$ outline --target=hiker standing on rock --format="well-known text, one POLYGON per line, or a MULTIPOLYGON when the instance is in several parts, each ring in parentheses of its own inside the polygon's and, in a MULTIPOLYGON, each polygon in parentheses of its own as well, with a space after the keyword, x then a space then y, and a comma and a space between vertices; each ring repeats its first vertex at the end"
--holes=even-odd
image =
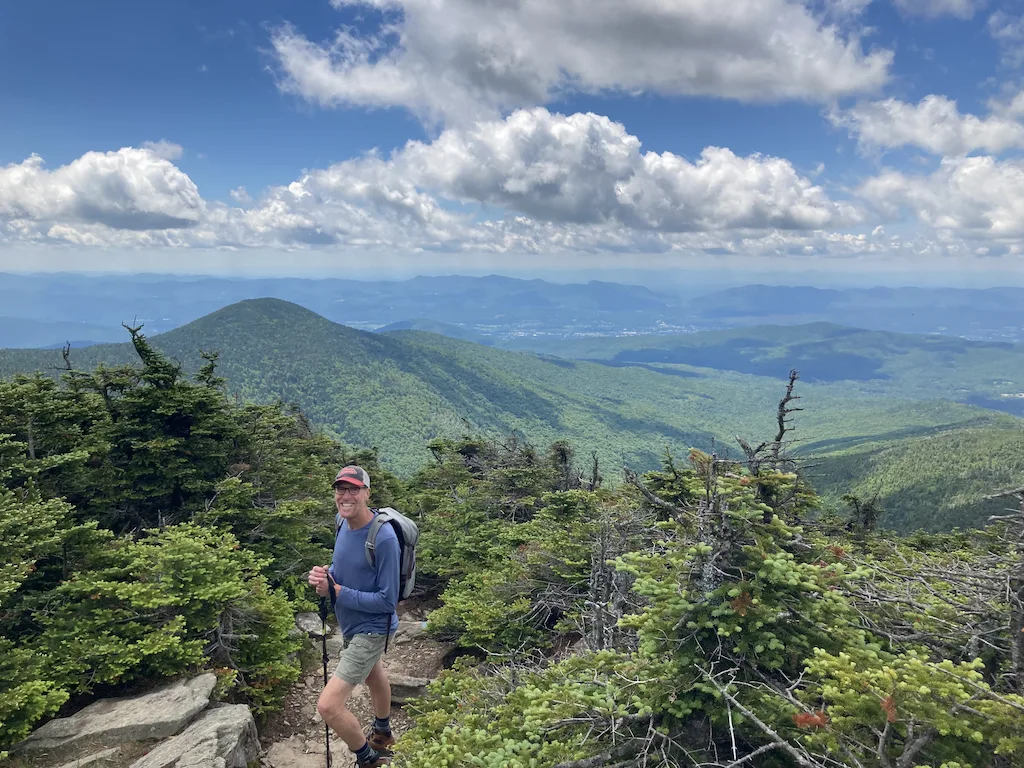
POLYGON ((395 740, 390 728, 391 686, 381 658, 398 625, 397 607, 400 582, 400 548, 397 536, 389 525, 384 525, 377 535, 375 564, 371 567, 364 552, 371 524, 376 514, 368 505, 370 484, 369 474, 359 466, 347 466, 339 471, 333 484, 335 504, 341 523, 336 539, 331 567, 314 566, 307 577, 319 596, 331 597, 343 638, 343 648, 338 666, 319 697, 317 708, 324 720, 342 739, 355 755, 357 768, 376 768, 390 763, 395 740), (348 701, 355 687, 365 682, 369 690, 376 720, 366 733, 348 707, 348 701))

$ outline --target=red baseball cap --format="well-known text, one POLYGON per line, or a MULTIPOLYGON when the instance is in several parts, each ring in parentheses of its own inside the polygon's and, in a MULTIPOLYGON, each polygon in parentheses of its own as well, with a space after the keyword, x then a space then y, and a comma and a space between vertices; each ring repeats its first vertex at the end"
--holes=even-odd
POLYGON ((354 465, 350 465, 341 469, 337 474, 333 485, 343 482, 349 484, 359 487, 370 488, 370 479, 368 473, 361 467, 354 465))

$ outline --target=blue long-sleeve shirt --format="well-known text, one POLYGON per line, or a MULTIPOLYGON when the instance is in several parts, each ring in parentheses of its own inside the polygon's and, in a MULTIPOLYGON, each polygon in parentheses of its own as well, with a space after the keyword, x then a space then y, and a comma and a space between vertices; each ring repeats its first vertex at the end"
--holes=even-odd
POLYGON ((340 527, 335 544, 332 564, 329 569, 332 577, 339 586, 335 608, 340 630, 348 639, 356 634, 376 633, 381 634, 396 631, 398 624, 397 610, 400 570, 400 549, 397 537, 390 525, 383 525, 377 536, 375 568, 371 568, 365 556, 365 546, 371 523, 353 531, 350 527, 346 519, 340 527))

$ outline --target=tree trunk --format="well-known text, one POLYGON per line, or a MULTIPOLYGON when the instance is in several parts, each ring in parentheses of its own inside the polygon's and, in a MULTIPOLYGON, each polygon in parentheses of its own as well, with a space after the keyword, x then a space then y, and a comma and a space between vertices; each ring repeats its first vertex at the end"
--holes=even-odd
POLYGON ((36 459, 36 455, 34 439, 33 419, 31 413, 28 418, 27 428, 28 458, 33 461, 36 459))

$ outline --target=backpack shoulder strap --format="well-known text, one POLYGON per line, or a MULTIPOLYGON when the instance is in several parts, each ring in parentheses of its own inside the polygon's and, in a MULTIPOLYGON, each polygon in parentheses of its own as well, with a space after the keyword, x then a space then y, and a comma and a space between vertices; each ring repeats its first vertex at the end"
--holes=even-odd
POLYGON ((375 567, 375 550, 377 537, 381 528, 388 521, 387 510, 383 510, 373 509, 375 515, 368 532, 365 548, 366 559, 371 568, 375 567))

